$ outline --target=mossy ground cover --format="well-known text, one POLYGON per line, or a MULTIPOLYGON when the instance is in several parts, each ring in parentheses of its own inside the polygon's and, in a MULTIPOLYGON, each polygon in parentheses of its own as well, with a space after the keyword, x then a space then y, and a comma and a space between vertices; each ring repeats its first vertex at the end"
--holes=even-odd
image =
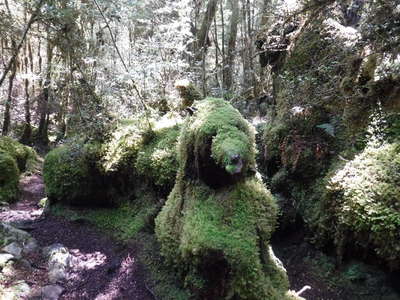
POLYGON ((35 151, 31 148, 23 145, 8 137, 0 137, 0 202, 11 202, 17 200, 18 194, 18 183, 20 174, 24 172, 34 172, 38 166, 38 157, 35 151))

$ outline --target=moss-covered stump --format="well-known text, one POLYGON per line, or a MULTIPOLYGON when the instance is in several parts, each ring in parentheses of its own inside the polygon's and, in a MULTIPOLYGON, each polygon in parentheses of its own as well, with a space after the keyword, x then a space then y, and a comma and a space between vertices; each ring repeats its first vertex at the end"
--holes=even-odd
POLYGON ((321 214, 319 230, 326 235, 335 236, 335 241, 340 257, 343 253, 362 250, 366 255, 373 253, 387 263, 391 267, 397 270, 400 266, 400 146, 399 142, 390 144, 386 143, 380 146, 369 146, 352 160, 339 166, 329 173, 326 179, 327 184, 323 199, 323 209, 325 213, 321 214))
POLYGON ((98 205, 105 204, 106 200, 105 187, 102 174, 96 164, 100 159, 100 145, 95 143, 83 143, 79 141, 72 143, 63 145, 49 152, 45 158, 43 172, 47 195, 52 200, 75 205, 98 205))
POLYGON ((18 190, 19 170, 15 160, 12 156, 5 152, 0 151, 0 202, 11 202, 17 200, 18 190))
POLYGON ((268 242, 275 225, 277 209, 272 196, 255 174, 255 157, 254 130, 231 105, 220 99, 207 99, 197 103, 195 114, 188 118, 182 129, 178 145, 179 170, 175 186, 162 210, 156 220, 156 234, 161 244, 161 252, 183 278, 186 286, 190 288, 195 297, 201 299, 287 299, 288 282, 284 268, 274 256, 268 242))

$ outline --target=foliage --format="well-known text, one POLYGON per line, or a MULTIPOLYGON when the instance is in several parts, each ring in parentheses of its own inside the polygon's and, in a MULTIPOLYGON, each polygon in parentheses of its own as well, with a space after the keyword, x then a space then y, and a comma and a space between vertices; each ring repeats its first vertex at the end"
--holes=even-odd
POLYGON ((1 169, 0 176, 0 202, 11 202, 17 199, 18 192, 19 170, 16 163, 15 159, 11 155, 4 151, 0 151, 0 171, 1 169))
POLYGON ((57 148, 49 152, 45 158, 43 172, 47 195, 50 199, 66 203, 79 205, 102 204, 106 201, 104 191, 104 186, 102 183, 102 178, 96 164, 100 157, 101 149, 101 145, 94 143, 83 143, 83 141, 75 141, 57 148))

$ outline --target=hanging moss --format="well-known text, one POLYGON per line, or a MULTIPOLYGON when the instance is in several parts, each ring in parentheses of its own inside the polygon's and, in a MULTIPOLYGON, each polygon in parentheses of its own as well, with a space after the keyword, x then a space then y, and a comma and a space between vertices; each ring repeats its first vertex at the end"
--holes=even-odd
POLYGON ((268 246, 270 237, 275 225, 277 210, 274 198, 254 173, 255 161, 254 129, 241 117, 240 113, 224 100, 210 98, 198 103, 196 113, 186 121, 182 130, 178 145, 179 170, 176 183, 165 205, 156 220, 156 234, 161 243, 161 252, 183 278, 186 286, 190 288, 196 299, 289 299, 287 295, 288 282, 285 271, 268 246))
POLYGON ((17 200, 18 191, 18 187, 19 171, 15 159, 9 154, 1 150, 0 151, 0 168, 1 172, 0 173, 0 202, 11 202, 17 200))

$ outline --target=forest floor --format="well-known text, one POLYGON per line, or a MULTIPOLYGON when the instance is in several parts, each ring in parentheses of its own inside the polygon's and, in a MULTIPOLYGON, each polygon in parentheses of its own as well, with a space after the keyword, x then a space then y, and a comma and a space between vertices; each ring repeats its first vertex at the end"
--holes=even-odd
MULTIPOLYGON (((154 296, 146 289, 143 277, 143 271, 136 257, 137 250, 135 246, 122 244, 101 232, 90 224, 73 221, 58 216, 50 215, 40 218, 41 210, 38 205, 39 200, 45 197, 43 180, 39 174, 22 178, 20 184, 21 196, 20 201, 13 204, 6 210, 0 213, 0 221, 21 224, 30 224, 21 228, 27 231, 38 241, 40 247, 45 247, 57 243, 61 244, 68 248, 74 262, 73 267, 69 270, 68 279, 64 284, 65 290, 59 299, 86 299, 94 300, 129 299, 152 300, 154 296)), ((44 260, 40 254, 35 257, 31 257, 32 263, 36 268, 28 274, 23 272, 17 274, 22 278, 13 278, 14 281, 19 279, 24 280, 33 288, 44 285, 47 278, 47 273, 44 260)))
MULTIPOLYGON (((30 175, 22 178, 20 183, 21 195, 20 201, 11 205, 7 210, 0 212, 0 221, 5 222, 29 224, 22 229, 27 231, 39 242, 40 248, 57 243, 61 244, 68 248, 73 257, 74 265, 69 271, 68 280, 64 284, 65 290, 59 299, 88 299, 92 300, 133 299, 149 300, 154 299, 154 295, 147 287, 145 283, 145 271, 138 258, 138 248, 135 242, 127 244, 115 239, 84 219, 71 220, 67 218, 50 214, 40 217, 42 212, 38 205, 39 200, 45 197, 43 181, 41 175, 30 175)), ((312 287, 301 295, 305 298, 310 300, 399 299, 391 296, 379 291, 369 291, 361 285, 347 285, 347 281, 339 280, 340 276, 335 275, 334 264, 304 241, 302 233, 295 233, 285 238, 273 243, 275 253, 280 258, 287 269, 292 289, 298 291, 306 285, 312 287)), ((23 272, 18 275, 33 288, 42 286, 47 279, 45 263, 41 255, 31 258, 36 269, 28 274, 23 272)), ((350 275, 359 283, 358 275, 363 276, 354 271, 350 275)), ((363 277, 361 281, 368 285, 367 279, 363 277)))

